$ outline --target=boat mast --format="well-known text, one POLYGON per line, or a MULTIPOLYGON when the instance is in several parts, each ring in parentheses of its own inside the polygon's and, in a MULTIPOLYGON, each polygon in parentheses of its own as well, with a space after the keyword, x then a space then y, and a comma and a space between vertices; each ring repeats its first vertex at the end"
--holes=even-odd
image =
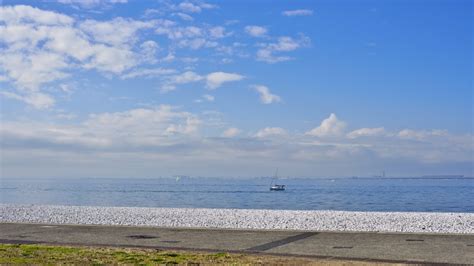
POLYGON ((274 181, 276 180, 278 173, 278 168, 276 168, 276 170, 275 174, 271 180, 271 182, 270 186, 272 186, 274 181))

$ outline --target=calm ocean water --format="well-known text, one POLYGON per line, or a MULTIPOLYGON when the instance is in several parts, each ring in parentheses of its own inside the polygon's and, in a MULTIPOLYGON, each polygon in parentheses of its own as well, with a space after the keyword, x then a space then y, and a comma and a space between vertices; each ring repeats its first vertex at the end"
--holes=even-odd
POLYGON ((64 179, 14 179, 2 178, 0 182, 0 203, 75 205, 102 206, 159 207, 233 208, 248 209, 332 210, 369 211, 416 211, 439 212, 474 212, 474 179, 423 179, 411 178, 397 179, 393 178, 377 179, 286 179, 278 181, 287 185, 287 190, 280 192, 269 192, 270 179, 245 179, 185 178, 178 181, 174 179, 104 179, 100 178, 64 179))

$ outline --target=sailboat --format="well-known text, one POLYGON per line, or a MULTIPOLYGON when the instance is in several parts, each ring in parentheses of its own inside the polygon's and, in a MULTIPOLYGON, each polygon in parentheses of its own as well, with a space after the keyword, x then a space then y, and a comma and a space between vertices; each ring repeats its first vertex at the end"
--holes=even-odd
POLYGON ((284 191, 285 189, 285 185, 273 184, 274 180, 278 179, 277 178, 278 173, 278 169, 277 168, 275 175, 272 179, 270 186, 270 191, 284 191))

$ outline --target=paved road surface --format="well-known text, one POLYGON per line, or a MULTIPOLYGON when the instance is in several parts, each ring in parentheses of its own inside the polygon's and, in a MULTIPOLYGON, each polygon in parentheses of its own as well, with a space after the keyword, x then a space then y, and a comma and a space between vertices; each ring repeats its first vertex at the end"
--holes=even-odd
POLYGON ((117 246, 126 247, 138 247, 181 250, 220 251, 247 253, 257 253, 288 256, 300 256, 327 259, 345 259, 363 261, 427 263, 474 264, 474 235, 413 234, 379 233, 308 232, 288 231, 229 230, 213 229, 196 229, 114 226, 57 225, 0 223, 0 243, 41 243, 55 245, 117 246))

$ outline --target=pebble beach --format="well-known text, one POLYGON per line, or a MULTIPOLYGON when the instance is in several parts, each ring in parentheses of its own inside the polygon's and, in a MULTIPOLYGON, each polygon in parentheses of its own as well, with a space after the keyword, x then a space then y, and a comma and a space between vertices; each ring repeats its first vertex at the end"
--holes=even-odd
POLYGON ((0 223, 35 223, 58 224, 102 225, 149 226, 166 227, 200 228, 243 229, 270 230, 336 231, 379 232, 430 233, 474 234, 474 213, 446 213, 424 212, 365 212, 343 211, 319 211, 271 210, 188 208, 152 208, 130 207, 102 207, 80 206, 36 205, 0 204, 0 223))

